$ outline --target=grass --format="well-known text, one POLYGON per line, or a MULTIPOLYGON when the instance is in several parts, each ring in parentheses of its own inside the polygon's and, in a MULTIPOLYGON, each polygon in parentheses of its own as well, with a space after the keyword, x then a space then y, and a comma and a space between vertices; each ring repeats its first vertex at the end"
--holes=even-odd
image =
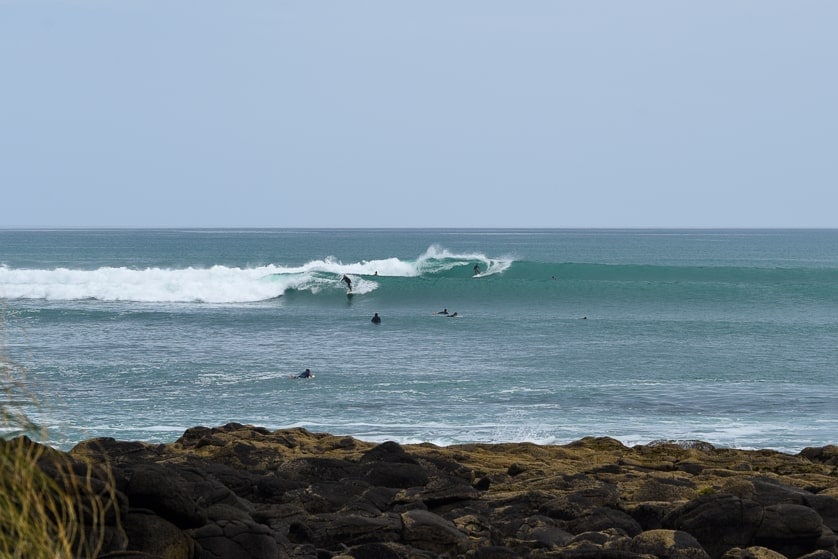
POLYGON ((5 323, 4 313, 0 315, 0 558, 61 559, 97 557, 106 544, 117 549, 121 532, 115 487, 108 467, 83 461, 39 443, 37 439, 46 440, 45 432, 28 417, 26 409, 37 409, 37 400, 27 389, 25 382, 25 369, 10 359, 3 343, 5 323))

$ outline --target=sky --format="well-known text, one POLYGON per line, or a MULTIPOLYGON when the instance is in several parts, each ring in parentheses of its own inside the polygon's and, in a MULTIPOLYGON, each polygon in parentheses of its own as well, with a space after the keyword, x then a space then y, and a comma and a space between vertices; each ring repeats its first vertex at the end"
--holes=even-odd
POLYGON ((323 1, 0 0, 0 227, 838 227, 838 2, 831 0, 587 1, 323 1))

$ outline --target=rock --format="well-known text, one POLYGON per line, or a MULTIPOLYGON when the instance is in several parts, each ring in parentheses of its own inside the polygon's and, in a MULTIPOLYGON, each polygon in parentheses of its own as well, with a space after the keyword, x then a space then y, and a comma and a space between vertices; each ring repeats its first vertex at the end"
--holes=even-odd
POLYGON ((304 483, 313 482, 339 481, 346 478, 359 479, 361 470, 357 463, 333 458, 315 456, 309 457, 292 459, 280 464, 276 471, 276 475, 281 479, 304 483))
POLYGON ((812 540, 818 538, 821 533, 822 521, 817 512, 810 508, 800 505, 782 504, 769 506, 764 508, 763 519, 754 537, 758 540, 787 540, 791 541, 804 540, 812 540))
POLYGON ((598 486, 570 492, 546 503, 541 508, 542 514, 556 519, 571 520, 576 519, 592 509, 602 507, 617 507, 619 497, 616 487, 607 483, 598 486))
POLYGON ((521 525, 516 534, 517 541, 526 542, 532 542, 531 546, 538 548, 550 548, 566 546, 573 539, 573 535, 553 524, 550 519, 543 517, 530 517, 521 525))
POLYGON ((696 539, 691 535, 683 531, 658 529, 643 532, 633 537, 629 546, 629 551, 645 555, 651 555, 664 559, 709 559, 709 556, 696 539))
POLYGON ((456 529, 453 523, 431 512, 420 510, 415 510, 402 513, 403 535, 405 542, 411 545, 440 553, 447 553, 453 551, 462 551, 467 547, 468 538, 456 529))
POLYGON ((370 517, 354 514, 333 513, 324 515, 319 515, 305 519, 306 531, 306 539, 321 548, 331 549, 341 545, 357 545, 365 543, 384 542, 399 542, 403 527, 401 518, 397 514, 391 513, 370 517))
POLYGON ((511 464, 510 464, 507 470, 508 475, 514 477, 525 472, 526 471, 526 467, 516 462, 511 464))
POLYGON ((276 559, 278 552, 278 547, 276 539, 270 529, 263 525, 251 522, 233 521, 218 521, 204 526, 194 531, 193 537, 201 549, 200 559, 224 559, 228 558, 245 559, 276 559))
POLYGON ((700 497, 689 502, 668 514, 662 523, 665 528, 687 532, 697 539, 712 558, 721 557, 730 547, 745 547, 749 545, 757 531, 762 520, 762 508, 758 503, 727 494, 714 494, 700 497))
POLYGON ((801 451, 800 455, 812 461, 830 465, 838 465, 838 445, 830 445, 822 447, 808 447, 801 451))
POLYGON ((790 557, 795 557, 813 551, 817 548, 817 541, 821 538, 823 526, 820 516, 812 509, 801 505, 787 504, 782 504, 764 507, 763 520, 753 540, 756 545, 761 545, 778 551, 790 557))
POLYGON ((419 487, 425 485, 429 479, 427 474, 423 468, 418 464, 405 463, 401 462, 372 462, 364 465, 361 471, 362 480, 363 479, 372 485, 393 488, 402 488, 419 487))
POLYGON ((749 481, 753 488, 753 494, 752 499, 765 506, 781 504, 803 504, 807 492, 787 485, 782 484, 774 480, 762 478, 756 478, 749 481))
POLYGON ((345 555, 341 555, 331 558, 334 559, 342 558, 347 559, 422 559, 424 556, 428 559, 437 559, 436 554, 424 554, 420 551, 402 545, 391 543, 378 543, 363 544, 352 546, 346 550, 345 555))
POLYGON ((473 559, 519 559, 520 555, 513 549, 507 547, 497 546, 487 546, 477 549, 471 557, 473 559))
POLYGON ((69 454, 76 457, 92 459, 104 455, 109 456, 112 465, 116 466, 127 463, 148 462, 159 458, 164 446, 141 442, 127 441, 121 441, 108 437, 102 437, 82 441, 70 450, 69 454))
POLYGON ((752 546, 744 549, 738 548, 732 548, 723 555, 722 559, 788 559, 785 555, 767 548, 758 546, 752 546))
POLYGON ((96 559, 165 559, 158 555, 152 555, 137 551, 119 551, 117 552, 111 552, 99 555, 96 559))
POLYGON ((838 498, 820 494, 814 495, 805 495, 803 499, 803 503, 817 512, 821 517, 824 524, 834 532, 838 532, 838 498))
POLYGON ((100 499, 104 515, 93 514, 97 507, 85 508, 80 518, 90 533, 105 535, 101 557, 141 559, 287 558, 292 559, 437 559, 445 556, 466 559, 670 559, 780 559, 837 559, 838 479, 833 461, 838 447, 827 446, 792 455, 777 452, 722 449, 696 441, 664 441, 628 448, 614 439, 589 437, 566 445, 474 444, 452 446, 379 444, 298 429, 273 430, 233 423, 217 427, 193 427, 174 443, 159 445, 100 438, 80 443, 69 454, 45 449, 41 468, 57 478, 56 460, 69 457, 74 479, 93 479, 85 498, 100 499), (102 464, 111 465, 110 477, 102 464))
POLYGON ((622 511, 605 507, 598 507, 573 519, 566 523, 567 529, 572 533, 577 534, 583 532, 601 531, 610 528, 614 528, 627 535, 633 536, 642 532, 642 528, 639 523, 626 513, 622 511))
POLYGON ((150 509, 179 527, 184 528, 198 527, 204 524, 207 520, 205 511, 201 510, 179 481, 174 472, 161 466, 146 464, 140 464, 129 469, 125 475, 125 481, 122 491, 127 495, 131 508, 145 508, 150 509))
POLYGON ((637 492, 633 497, 638 500, 647 501, 668 502, 686 500, 697 497, 694 483, 688 481, 684 482, 676 479, 666 479, 652 478, 640 484, 637 492))
POLYGON ((606 532, 588 531, 577 534, 566 543, 571 546, 584 542, 596 544, 598 546, 602 546, 612 540, 614 535, 606 532))
POLYGON ((170 522, 150 511, 133 510, 126 515, 124 522, 126 535, 131 544, 131 550, 169 559, 192 559, 195 551, 195 544, 193 539, 189 537, 179 528, 170 522))
POLYGON ((662 522, 666 515, 676 508, 676 504, 666 502, 657 501, 653 502, 643 502, 634 504, 630 504, 625 507, 625 511, 634 519, 638 522, 642 530, 652 530, 662 528, 662 522))
POLYGON ((836 559, 836 554, 826 550, 818 550, 811 553, 803 555, 796 559, 836 559))
POLYGON ((732 478, 724 481, 719 490, 721 493, 725 493, 737 496, 741 499, 748 499, 753 500, 757 490, 752 480, 736 478, 732 478))
POLYGON ((436 478, 426 482, 425 486, 413 492, 415 498, 420 500, 429 508, 437 508, 455 505, 480 499, 482 493, 457 478, 436 478))
POLYGON ((398 463, 418 465, 418 461, 407 453, 403 447, 397 443, 390 441, 379 444, 361 455, 359 463, 377 462, 398 463))

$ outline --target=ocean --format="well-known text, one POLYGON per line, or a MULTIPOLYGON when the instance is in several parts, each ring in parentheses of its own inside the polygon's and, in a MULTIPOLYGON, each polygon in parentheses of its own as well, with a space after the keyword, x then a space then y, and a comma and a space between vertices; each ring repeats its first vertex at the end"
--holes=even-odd
POLYGON ((0 231, 0 356, 35 400, 17 404, 45 430, 46 443, 65 449, 92 436, 163 443, 176 440, 186 428, 238 422, 274 429, 298 427, 376 442, 455 444, 474 442, 523 442, 561 445, 586 436, 609 436, 631 446, 659 440, 705 441, 721 447, 768 448, 789 452, 838 442, 838 230, 758 230, 268 229, 39 229, 0 231), (289 379, 307 367, 314 379, 289 379), (341 279, 344 273, 354 282, 351 297, 341 279))

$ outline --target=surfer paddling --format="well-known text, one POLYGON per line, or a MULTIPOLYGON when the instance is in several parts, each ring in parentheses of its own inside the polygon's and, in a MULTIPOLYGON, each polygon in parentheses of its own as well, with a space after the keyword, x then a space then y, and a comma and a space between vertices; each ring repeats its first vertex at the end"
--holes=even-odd
POLYGON ((290 378, 293 379, 309 379, 314 378, 314 374, 313 374, 308 367, 304 371, 296 375, 291 375, 290 378))

